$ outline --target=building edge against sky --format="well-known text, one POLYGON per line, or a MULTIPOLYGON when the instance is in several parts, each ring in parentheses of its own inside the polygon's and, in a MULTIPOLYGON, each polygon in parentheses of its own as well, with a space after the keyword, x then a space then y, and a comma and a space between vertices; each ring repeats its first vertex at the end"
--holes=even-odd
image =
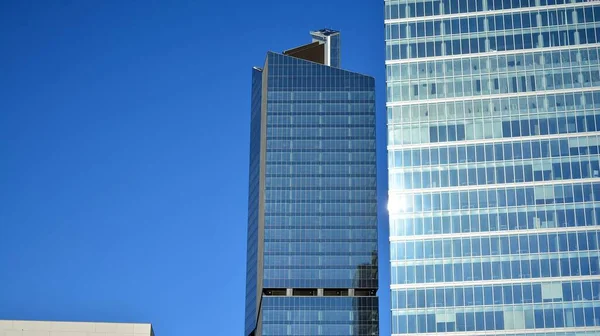
POLYGON ((251 125, 247 263, 245 335, 378 335, 377 216, 374 78, 340 69, 340 32, 328 29, 311 32, 312 42, 280 53, 268 52, 264 66, 252 69, 251 125))
POLYGON ((600 255, 599 251, 600 199, 600 2, 579 0, 385 0, 385 8, 391 280, 391 326, 393 335, 443 333, 447 335, 516 335, 575 336, 600 334, 600 255))
POLYGON ((76 335, 81 336, 154 336, 154 332, 151 324, 147 323, 117 323, 95 322, 70 322, 48 321, 1 320, 0 321, 0 336, 72 336, 76 335))

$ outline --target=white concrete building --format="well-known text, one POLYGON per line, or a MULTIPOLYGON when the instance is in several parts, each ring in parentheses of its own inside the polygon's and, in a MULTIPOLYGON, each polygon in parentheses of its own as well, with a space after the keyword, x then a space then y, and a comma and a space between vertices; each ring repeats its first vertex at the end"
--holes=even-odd
POLYGON ((148 323, 111 323, 89 322, 64 322, 42 321, 0 320, 0 336, 154 336, 152 325, 148 323))

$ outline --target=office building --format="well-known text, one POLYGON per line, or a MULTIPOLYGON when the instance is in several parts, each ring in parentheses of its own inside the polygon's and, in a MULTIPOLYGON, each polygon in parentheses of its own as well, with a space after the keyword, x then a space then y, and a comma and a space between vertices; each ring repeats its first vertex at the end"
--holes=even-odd
POLYGON ((600 1, 574 0, 385 0, 389 191, 392 327, 393 335, 443 333, 447 335, 544 335, 549 336, 600 335, 600 256, 598 243, 600 218, 600 63, 600 1))
POLYGON ((252 69, 251 123, 245 335, 378 335, 377 223, 374 82, 374 78, 340 69, 340 33, 329 29, 311 32, 313 42, 281 53, 268 52, 263 67, 252 69))
POLYGON ((89 322, 69 322, 37 321, 5 320, 0 320, 0 336, 154 336, 152 325, 147 323, 111 323, 89 322))

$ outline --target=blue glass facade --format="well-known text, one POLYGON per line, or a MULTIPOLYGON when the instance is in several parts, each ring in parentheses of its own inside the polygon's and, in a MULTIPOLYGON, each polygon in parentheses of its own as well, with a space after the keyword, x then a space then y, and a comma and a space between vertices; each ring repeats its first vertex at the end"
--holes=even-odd
POLYGON ((330 58, 332 67, 341 67, 341 40, 339 35, 335 35, 330 38, 331 48, 331 53, 330 58))
POLYGON ((258 303, 256 294, 260 292, 260 286, 258 277, 259 245, 259 196, 260 182, 261 134, 261 127, 262 121, 261 117, 262 87, 262 70, 257 68, 253 68, 252 73, 251 114, 249 180, 248 213, 247 254, 247 268, 245 306, 245 331, 244 335, 249 335, 256 327, 258 303))
POLYGON ((263 68, 254 70, 252 105, 247 285, 246 308, 246 334, 267 335, 378 335, 377 225, 374 78, 283 54, 269 52, 263 68))
POLYGON ((600 329, 600 99, 600 3, 596 1, 566 0, 395 0, 385 1, 390 235, 392 331, 395 335, 445 333, 452 335, 599 335, 600 329))

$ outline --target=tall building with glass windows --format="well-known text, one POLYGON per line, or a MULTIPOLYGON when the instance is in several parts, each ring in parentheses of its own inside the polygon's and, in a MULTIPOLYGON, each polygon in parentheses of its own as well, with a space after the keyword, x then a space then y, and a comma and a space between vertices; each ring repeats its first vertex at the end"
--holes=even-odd
POLYGON ((246 304, 245 335, 378 335, 378 305, 376 172, 374 78, 340 69, 340 33, 329 29, 312 32, 312 43, 279 53, 268 52, 263 68, 253 68, 252 77, 250 162, 248 225, 246 304))
POLYGON ((390 217, 392 330, 394 335, 412 334, 477 335, 600 335, 600 131, 600 1, 575 0, 385 0, 389 177, 389 213, 390 217))

